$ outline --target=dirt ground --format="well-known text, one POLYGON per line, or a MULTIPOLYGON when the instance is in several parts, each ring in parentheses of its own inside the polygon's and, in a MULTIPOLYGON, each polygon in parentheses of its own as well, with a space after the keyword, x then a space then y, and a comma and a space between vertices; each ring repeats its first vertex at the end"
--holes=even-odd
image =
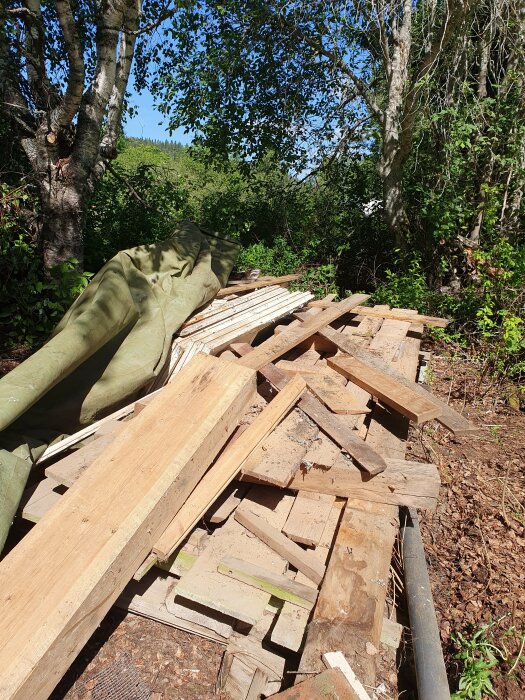
MULTIPOLYGON (((427 346, 434 352, 427 377, 431 389, 469 417, 480 429, 479 434, 456 438, 436 423, 412 429, 406 457, 437 463, 441 472, 442 488, 437 512, 421 514, 422 532, 451 688, 456 689, 462 666, 454 657, 457 652, 453 637, 459 632, 469 635, 482 624, 489 624, 488 637, 504 657, 494 671, 492 680, 499 700, 517 700, 525 695, 525 662, 515 662, 520 653, 525 657, 525 564, 525 424, 523 412, 509 406, 508 396, 515 393, 515 387, 494 382, 489 376, 481 376, 479 363, 441 347, 427 346)), ((124 700, 206 700, 216 698, 215 685, 223 651, 221 646, 152 621, 113 609, 89 641, 52 696, 52 700, 101 700, 106 697, 124 700)), ((406 661, 402 648, 397 664, 405 667, 405 684, 400 686, 399 697, 406 699, 413 695, 406 661)), ((17 363, 17 358, 0 364, 0 370, 8 371, 17 363)), ((380 676, 391 679, 391 668, 383 668, 380 676)))

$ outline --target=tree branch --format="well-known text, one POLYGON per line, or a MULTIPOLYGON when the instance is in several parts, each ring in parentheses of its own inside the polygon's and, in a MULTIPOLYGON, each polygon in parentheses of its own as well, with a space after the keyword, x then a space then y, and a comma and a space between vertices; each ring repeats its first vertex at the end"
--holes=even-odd
POLYGON ((54 110, 51 116, 51 129, 55 132, 58 128, 68 126, 79 108, 82 98, 84 88, 85 70, 82 49, 75 21, 69 0, 55 0, 55 7, 62 32, 69 65, 69 73, 67 89, 61 104, 54 110))
POLYGON ((121 126, 122 115, 124 99, 130 73, 133 58, 141 7, 141 0, 128 0, 126 14, 124 18, 124 25, 120 39, 119 54, 115 81, 109 101, 105 135, 102 140, 100 150, 101 155, 105 158, 114 158, 116 154, 116 145, 121 126))

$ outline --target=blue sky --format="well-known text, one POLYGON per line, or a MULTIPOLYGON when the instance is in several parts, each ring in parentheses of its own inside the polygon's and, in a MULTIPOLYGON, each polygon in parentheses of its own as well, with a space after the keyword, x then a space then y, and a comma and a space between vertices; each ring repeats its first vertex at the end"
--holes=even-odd
POLYGON ((168 119, 155 109, 153 98, 150 92, 145 90, 140 95, 134 91, 130 84, 132 94, 130 101, 133 105, 137 107, 138 114, 124 123, 124 131, 127 136, 141 138, 147 138, 161 140, 170 140, 185 144, 189 144, 193 138, 191 134, 184 134, 184 129, 178 129, 170 136, 167 130, 167 125, 168 119))

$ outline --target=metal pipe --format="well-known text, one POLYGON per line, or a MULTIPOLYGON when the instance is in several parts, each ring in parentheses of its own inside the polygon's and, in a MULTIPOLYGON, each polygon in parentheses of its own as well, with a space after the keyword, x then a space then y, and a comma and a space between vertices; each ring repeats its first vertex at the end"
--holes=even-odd
POLYGON ((406 594, 412 634, 419 700, 450 700, 450 693, 434 605, 417 512, 414 508, 403 508, 401 514, 401 536, 406 594))

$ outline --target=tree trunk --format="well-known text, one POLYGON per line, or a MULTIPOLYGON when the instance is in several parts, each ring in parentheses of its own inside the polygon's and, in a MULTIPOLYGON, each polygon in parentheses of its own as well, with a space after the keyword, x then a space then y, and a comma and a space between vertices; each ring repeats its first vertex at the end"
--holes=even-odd
POLYGON ((387 140, 385 140, 382 151, 380 167, 380 172, 383 188, 383 196, 384 216, 389 229, 394 237, 396 245, 402 252, 406 251, 409 232, 409 222, 405 207, 403 187, 403 161, 400 157, 398 146, 394 148, 394 153, 391 152, 387 140))
POLYGON ((56 170, 58 179, 51 182, 47 181, 41 185, 41 195, 43 220, 42 237, 43 258, 45 267, 49 268, 71 258, 77 259, 79 268, 83 266, 83 234, 85 225, 87 200, 86 194, 74 182, 68 181, 67 167, 63 167, 56 170))

